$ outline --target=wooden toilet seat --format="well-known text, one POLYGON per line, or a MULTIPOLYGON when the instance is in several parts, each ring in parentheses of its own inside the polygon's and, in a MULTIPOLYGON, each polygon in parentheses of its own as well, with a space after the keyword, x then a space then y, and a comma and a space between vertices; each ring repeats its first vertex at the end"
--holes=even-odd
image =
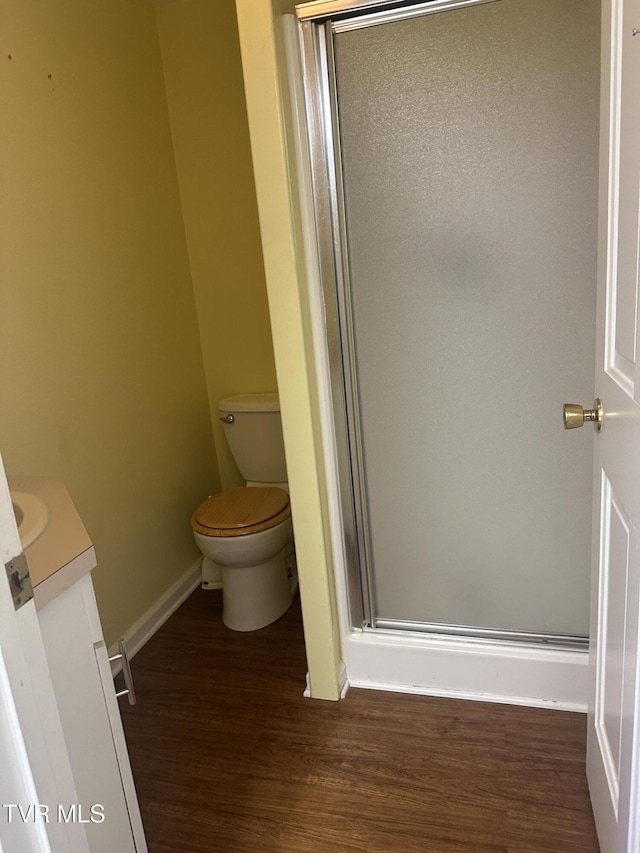
POLYGON ((272 528, 289 518, 291 514, 289 496, 284 490, 277 487, 238 487, 209 496, 197 509, 191 519, 191 528, 201 535, 216 537, 231 537, 248 535, 272 528))

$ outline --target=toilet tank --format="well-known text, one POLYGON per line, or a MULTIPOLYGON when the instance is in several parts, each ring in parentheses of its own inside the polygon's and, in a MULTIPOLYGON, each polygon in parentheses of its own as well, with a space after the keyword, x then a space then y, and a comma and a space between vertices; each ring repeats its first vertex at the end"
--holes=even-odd
POLYGON ((256 393, 237 395, 221 400, 218 405, 220 417, 223 421, 225 436, 234 459, 245 481, 265 483, 281 483, 287 480, 283 438, 278 393, 256 393))

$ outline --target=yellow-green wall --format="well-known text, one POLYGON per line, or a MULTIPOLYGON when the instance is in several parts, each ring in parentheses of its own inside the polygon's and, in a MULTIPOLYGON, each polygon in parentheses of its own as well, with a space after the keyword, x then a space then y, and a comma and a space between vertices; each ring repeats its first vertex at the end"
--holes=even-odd
POLYGON ((267 0, 236 0, 251 141, 276 363, 296 541, 306 648, 313 697, 338 700, 341 680, 341 652, 330 537, 329 510, 324 465, 319 394, 317 389, 311 318, 296 187, 295 168, 286 136, 292 122, 286 86, 286 62, 283 50, 281 13, 290 11, 290 3, 267 0))
POLYGON ((221 479, 223 489, 243 482, 230 454, 218 419, 217 400, 235 393, 277 390, 254 184, 234 0, 177 0, 157 6, 158 25, 177 169, 201 338, 205 372, 221 479))
POLYGON ((0 110, 2 114, 0 189, 0 444, 8 473, 54 476, 65 480, 95 544, 99 562, 94 580, 108 643, 129 627, 198 557, 188 522, 194 506, 218 481, 196 315, 171 140, 154 6, 145 0, 5 0, 0 7, 0 110))

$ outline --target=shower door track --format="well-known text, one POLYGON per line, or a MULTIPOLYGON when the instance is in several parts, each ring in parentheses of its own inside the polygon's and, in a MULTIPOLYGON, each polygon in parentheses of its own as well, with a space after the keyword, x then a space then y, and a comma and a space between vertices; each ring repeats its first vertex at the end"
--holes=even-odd
POLYGON ((588 648, 589 641, 588 637, 579 635, 526 632, 489 628, 482 628, 459 625, 377 618, 371 629, 377 632, 381 631, 385 633, 408 632, 425 636, 453 637, 467 640, 501 642, 509 644, 517 643, 530 645, 541 644, 550 648, 568 648, 581 650, 588 648))
POLYGON ((337 90, 333 43, 335 33, 500 1, 496 0, 428 0, 419 3, 401 0, 316 0, 296 6, 299 28, 315 221, 318 263, 323 296, 339 485, 342 511, 342 538, 346 557, 347 595, 352 628, 383 634, 399 634, 523 645, 582 650, 588 647, 588 636, 526 632, 511 630, 377 618, 373 580, 364 459, 362 449, 355 343, 353 330, 347 232, 342 171, 337 90))

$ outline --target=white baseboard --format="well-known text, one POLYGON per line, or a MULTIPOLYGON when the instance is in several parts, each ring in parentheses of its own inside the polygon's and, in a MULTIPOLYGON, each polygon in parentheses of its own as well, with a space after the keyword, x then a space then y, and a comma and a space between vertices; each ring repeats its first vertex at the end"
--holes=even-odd
POLYGON ((341 661, 338 673, 338 684, 340 692, 340 699, 344 699, 348 692, 350 685, 347 675, 347 670, 345 664, 341 661))
POLYGON ((430 638, 401 636, 397 633, 377 631, 373 632, 354 632, 343 640, 343 651, 350 687, 391 691, 582 712, 586 712, 588 699, 588 651, 568 650, 487 642, 468 642, 454 638, 430 638))
MULTIPOLYGON (((125 640, 129 660, 135 655, 196 588, 200 586, 202 577, 201 568, 202 559, 200 556, 195 563, 120 637, 125 640)), ((122 669, 120 660, 116 660, 111 663, 114 678, 122 669)), ((109 650, 110 657, 118 653, 118 647, 116 642, 109 650)))
MULTIPOLYGON (((341 661, 338 668, 337 677, 339 692, 339 699, 344 699, 349 689, 350 684, 347 675, 346 665, 341 661)), ((306 674, 306 685, 302 695, 306 698, 314 698, 312 695, 310 677, 308 671, 306 674)))
POLYGON ((550 700, 501 694, 479 693, 469 693, 462 691, 422 687, 413 685, 382 683, 369 681, 350 684, 354 688, 411 694, 442 698, 456 699, 460 700, 524 706, 581 713, 587 713, 587 706, 581 703, 561 702, 550 700))

